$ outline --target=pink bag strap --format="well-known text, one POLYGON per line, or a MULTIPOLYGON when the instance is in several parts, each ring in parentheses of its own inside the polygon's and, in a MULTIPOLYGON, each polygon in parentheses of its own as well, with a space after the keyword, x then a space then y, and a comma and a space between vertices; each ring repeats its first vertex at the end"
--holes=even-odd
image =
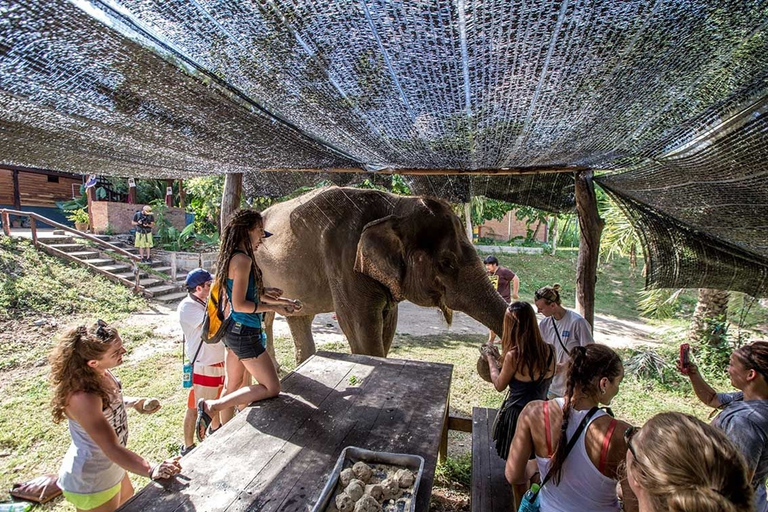
POLYGON ((603 473, 605 466, 607 462, 607 458, 610 441, 615 430, 616 426, 618 422, 616 419, 612 419, 605 435, 601 452, 600 460, 598 470, 603 473))
POLYGON ((548 408, 549 401, 545 401, 543 405, 544 414, 545 422, 545 430, 546 436, 547 452, 549 458, 553 456, 552 444, 551 439, 551 431, 549 413, 549 406, 548 408))

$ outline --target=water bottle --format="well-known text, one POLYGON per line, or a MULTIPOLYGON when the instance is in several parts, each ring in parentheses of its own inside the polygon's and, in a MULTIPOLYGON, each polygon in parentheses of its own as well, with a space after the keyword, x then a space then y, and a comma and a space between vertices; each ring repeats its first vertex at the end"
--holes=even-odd
POLYGON ((192 386, 193 365, 187 361, 183 366, 183 388, 191 388, 192 386))

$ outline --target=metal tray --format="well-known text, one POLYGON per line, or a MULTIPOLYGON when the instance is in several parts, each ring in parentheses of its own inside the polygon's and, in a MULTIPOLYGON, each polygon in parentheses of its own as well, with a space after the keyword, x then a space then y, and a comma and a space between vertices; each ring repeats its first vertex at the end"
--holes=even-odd
POLYGON ((352 446, 348 446, 342 450, 333 471, 329 477, 317 502, 311 512, 324 512, 334 496, 336 487, 342 470, 347 468, 359 461, 375 464, 385 464, 411 470, 415 476, 413 487, 413 497, 409 508, 402 512, 415 512, 419 484, 422 476, 425 462, 423 457, 416 455, 372 451, 352 446))

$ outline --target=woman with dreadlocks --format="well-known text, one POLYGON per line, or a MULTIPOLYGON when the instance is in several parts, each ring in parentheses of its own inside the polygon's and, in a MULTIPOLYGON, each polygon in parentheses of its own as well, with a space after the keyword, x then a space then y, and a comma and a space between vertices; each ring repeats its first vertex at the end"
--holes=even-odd
POLYGON ((126 447, 128 433, 126 406, 131 406, 140 413, 154 413, 161 407, 157 400, 128 398, 122 395, 120 383, 110 370, 121 364, 126 351, 117 330, 100 320, 91 327, 81 326, 69 329, 63 335, 50 355, 51 370, 50 379, 53 387, 52 410, 55 424, 67 419, 72 441, 61 465, 58 482, 66 499, 72 503, 78 511, 112 512, 133 495, 134 490, 126 470, 153 480, 172 477, 181 470, 177 457, 157 464, 152 464, 126 447))
POLYGON ((281 298, 282 290, 263 287, 262 273, 255 261, 254 254, 265 238, 272 235, 264 229, 262 216, 257 210, 237 210, 223 231, 216 279, 219 290, 226 290, 230 306, 230 323, 224 339, 224 345, 228 348, 225 361, 225 382, 222 396, 215 400, 199 400, 196 430, 198 439, 202 441, 211 422, 211 413, 219 412, 222 424, 231 419, 235 407, 277 396, 280 391, 280 382, 274 365, 266 349, 266 336, 262 328, 262 313, 270 310, 287 316, 302 307, 299 301, 281 298), (259 382, 255 385, 240 387, 246 370, 259 382))
MULTIPOLYGON (((625 478, 619 476, 619 467, 625 457, 627 446, 622 434, 630 425, 613 418, 610 411, 599 408, 600 404, 609 405, 618 392, 624 373, 622 362, 617 354, 607 346, 595 344, 573 348, 567 374, 565 397, 547 401, 533 401, 526 406, 519 417, 506 466, 507 480, 513 484, 524 484, 526 480, 526 465, 530 455, 534 453, 543 481, 539 493, 540 511, 545 512, 568 512, 579 511, 602 512, 619 512, 620 506, 616 490, 616 481, 621 480, 625 497, 633 496, 625 478)), ((624 510, 635 510, 635 500, 627 500, 624 510)))
POLYGON ((768 473, 768 342, 757 341, 751 344, 742 346, 731 354, 728 369, 731 384, 739 391, 727 393, 718 393, 704 380, 695 364, 691 362, 684 368, 678 361, 678 366, 681 372, 690 378, 694 392, 703 403, 714 408, 723 408, 713 421, 712 425, 723 430, 730 440, 740 449, 746 460, 750 479, 755 492, 754 499, 756 512, 768 512, 765 483, 768 473))

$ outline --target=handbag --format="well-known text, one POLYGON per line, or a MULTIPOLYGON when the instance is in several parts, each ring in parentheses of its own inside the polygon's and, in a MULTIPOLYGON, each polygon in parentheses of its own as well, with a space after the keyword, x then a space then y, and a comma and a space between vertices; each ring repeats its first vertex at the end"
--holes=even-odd
POLYGON ((226 292, 220 289, 218 282, 214 282, 211 287, 204 316, 201 337, 202 341, 209 344, 217 343, 222 340, 227 331, 231 321, 231 315, 225 317, 224 307, 224 303, 227 299, 226 292))
POLYGON ((34 478, 26 482, 14 484, 9 493, 12 497, 43 504, 53 499, 62 494, 62 492, 57 483, 58 475, 54 474, 48 474, 34 478))
MULTIPOLYGON (((537 489, 529 489, 523 496, 518 512, 539 512, 540 508, 539 495, 541 489, 550 479, 552 472, 550 471, 537 489)), ((566 447, 565 456, 566 458, 578 440, 592 416, 600 409, 596 406, 589 410, 587 414, 583 419, 566 447)))

